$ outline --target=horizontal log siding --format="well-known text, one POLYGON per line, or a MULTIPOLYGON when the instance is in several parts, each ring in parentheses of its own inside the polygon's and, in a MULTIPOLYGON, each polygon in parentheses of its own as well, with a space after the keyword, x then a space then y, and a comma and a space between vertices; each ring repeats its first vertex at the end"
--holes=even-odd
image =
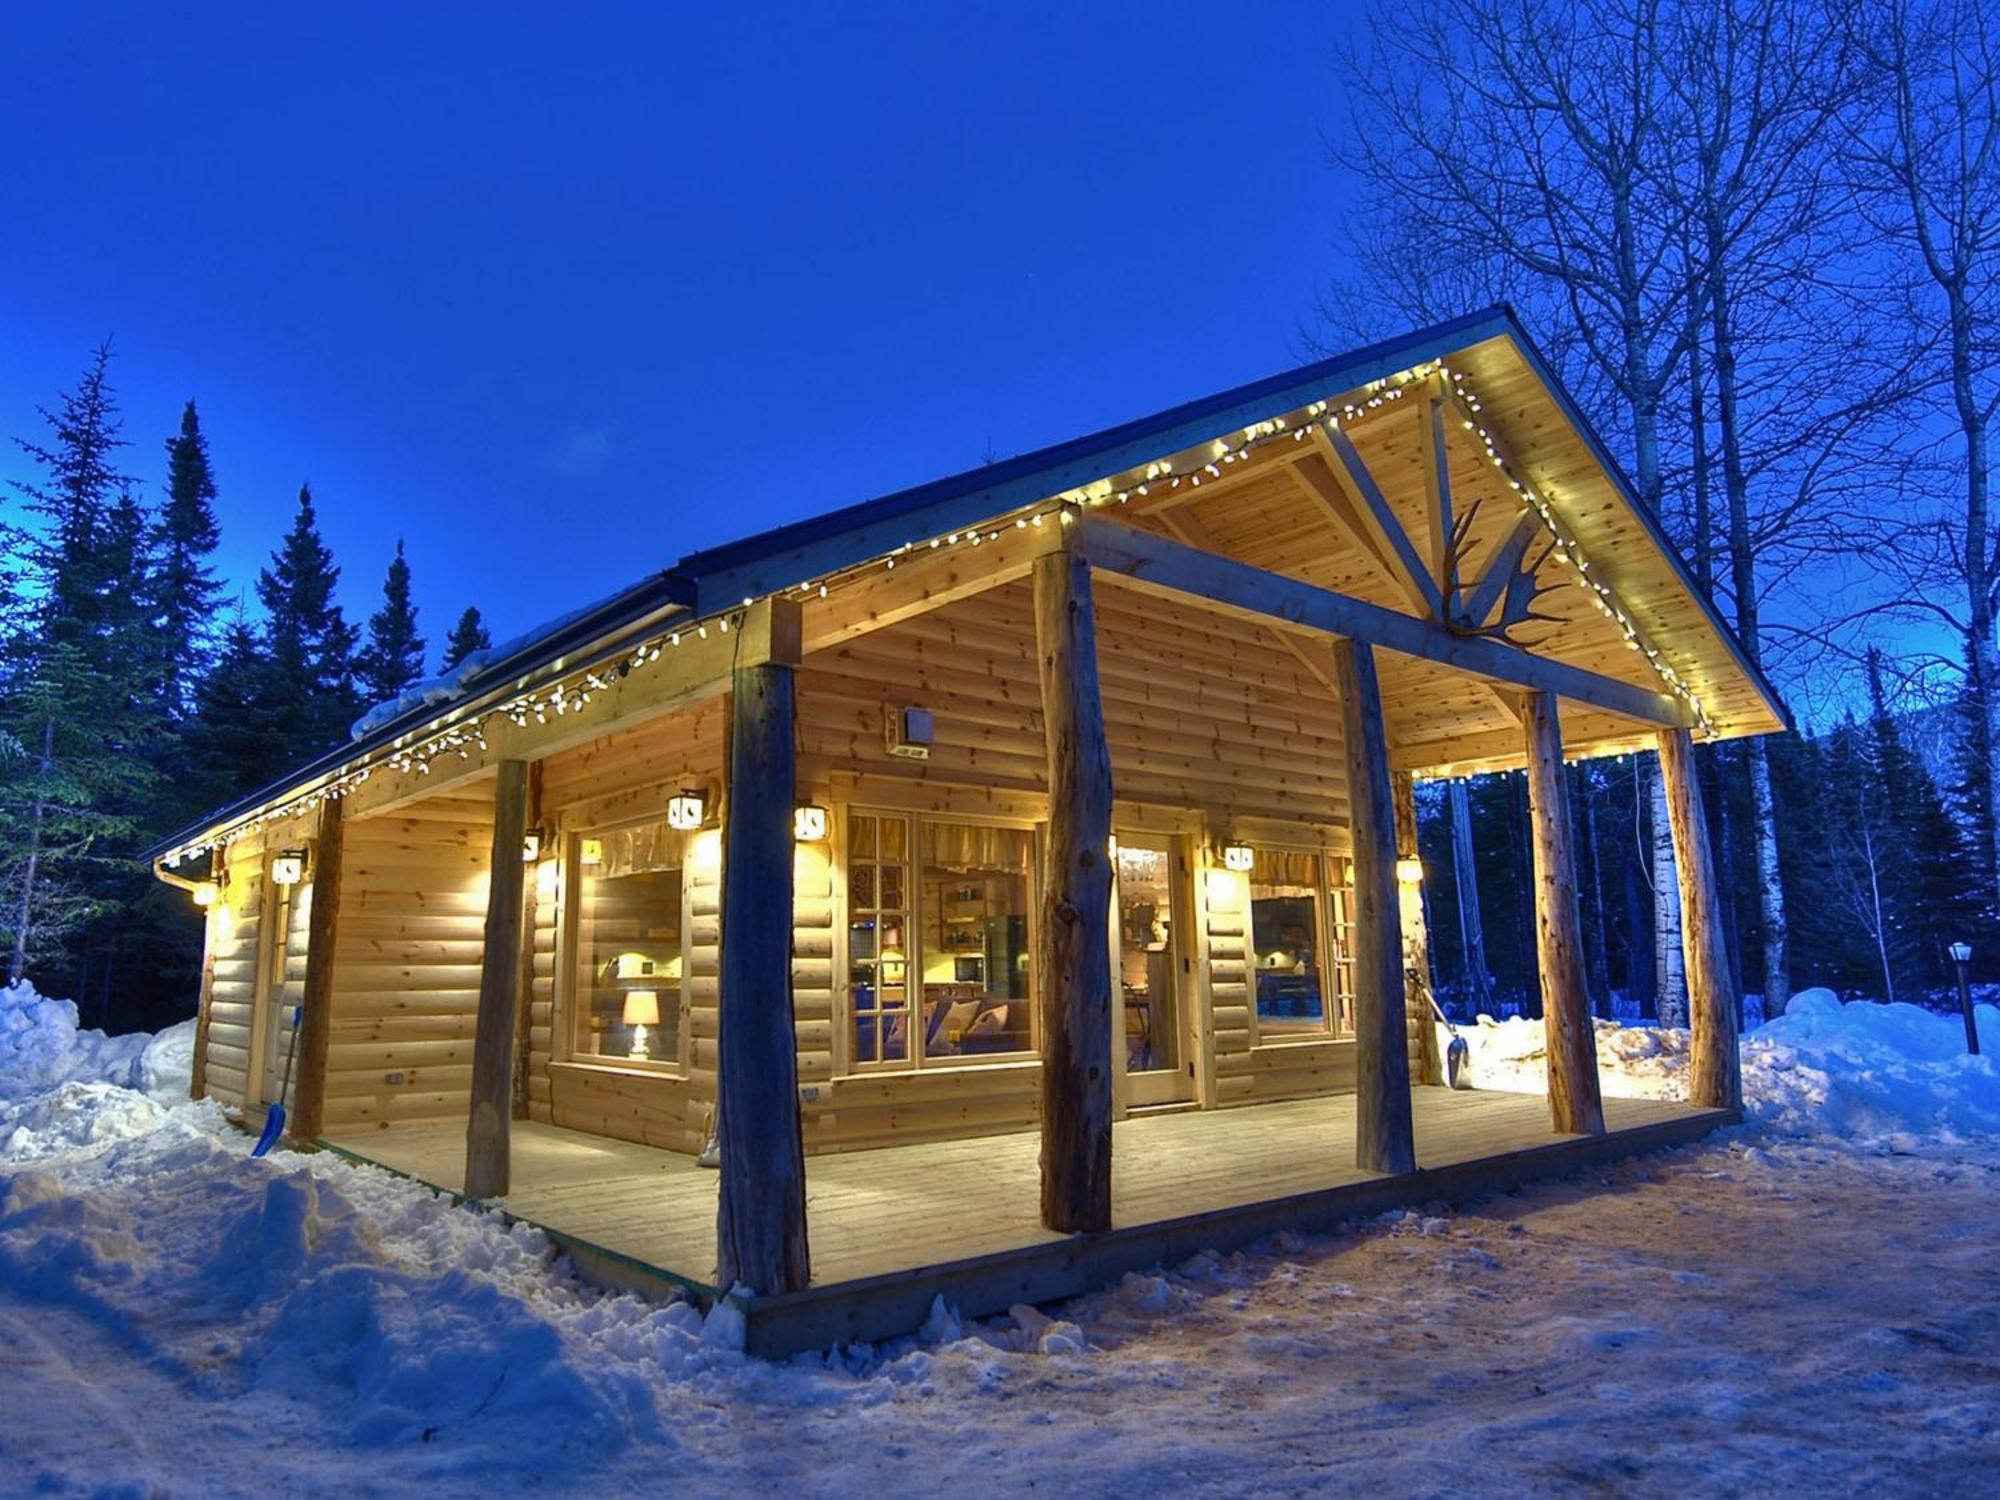
POLYGON ((332 1135, 419 1121, 462 1121, 467 1117, 489 871, 491 807, 473 788, 459 788, 453 796, 431 799, 394 813, 354 820, 345 827, 340 917, 337 924, 324 1129, 332 1135))
POLYGON ((262 846, 248 842, 226 859, 224 885, 210 928, 214 959, 205 1066, 206 1095, 229 1107, 242 1108, 250 1101, 252 1048, 255 1039, 257 982, 266 891, 262 846))

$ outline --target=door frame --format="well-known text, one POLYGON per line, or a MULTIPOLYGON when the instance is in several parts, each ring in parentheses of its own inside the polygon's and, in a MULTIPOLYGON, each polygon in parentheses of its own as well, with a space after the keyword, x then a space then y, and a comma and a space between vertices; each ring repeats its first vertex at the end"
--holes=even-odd
POLYGON ((1207 1108, 1205 1053, 1213 1031, 1202 1022, 1207 1010, 1206 948, 1201 909, 1195 891, 1195 851, 1202 847, 1199 837, 1183 830, 1138 828, 1125 830, 1134 843, 1163 843, 1168 857, 1171 947, 1178 966, 1174 981, 1174 1016, 1179 1035, 1179 1061, 1174 1069, 1131 1074, 1127 1064, 1126 1017, 1120 946, 1123 904, 1113 860, 1113 898, 1106 936, 1113 978, 1112 1052, 1115 1116, 1123 1119, 1133 1109, 1187 1104, 1207 1108))

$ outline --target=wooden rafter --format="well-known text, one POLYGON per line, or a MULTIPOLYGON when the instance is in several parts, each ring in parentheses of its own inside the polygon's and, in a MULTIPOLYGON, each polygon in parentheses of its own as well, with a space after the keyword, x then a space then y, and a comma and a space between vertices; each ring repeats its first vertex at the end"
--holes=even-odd
POLYGON ((1426 382, 1424 398, 1418 403, 1418 444, 1429 534, 1431 572, 1440 596, 1439 617, 1449 624, 1457 619, 1459 594, 1458 561, 1458 531, 1454 524, 1445 418, 1445 406, 1439 377, 1433 376, 1426 382))
POLYGON ((1294 466, 1314 495, 1334 513, 1318 474, 1330 479, 1348 503, 1347 513, 1367 548, 1395 580, 1419 614, 1444 619, 1442 602, 1436 581, 1349 436, 1338 428, 1321 427, 1314 428, 1319 461, 1317 472, 1311 454, 1294 466))
MULTIPOLYGON (((1270 643, 1294 657, 1304 670, 1330 692, 1336 691, 1330 663, 1323 663, 1295 636, 1260 623, 1257 628, 1260 635, 1270 643)), ((1215 537, 1198 518, 1184 511, 1161 512, 1157 518, 1180 542, 1223 556, 1223 550, 1215 537)))

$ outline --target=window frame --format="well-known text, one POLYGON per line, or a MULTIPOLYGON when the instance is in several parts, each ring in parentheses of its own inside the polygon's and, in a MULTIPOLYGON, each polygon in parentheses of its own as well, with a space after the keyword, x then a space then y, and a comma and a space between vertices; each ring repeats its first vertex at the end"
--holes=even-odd
POLYGON ((675 872, 681 879, 680 922, 681 977, 674 998, 676 1017, 676 1047, 671 1058, 637 1059, 579 1052, 575 1035, 584 948, 581 931, 583 902, 581 888, 585 868, 580 854, 583 840, 650 824, 665 824, 664 812, 568 827, 559 832, 559 953, 554 1063, 639 1077, 686 1079, 689 1070, 691 1017, 688 989, 688 974, 692 923, 687 888, 691 832, 669 829, 676 840, 680 862, 675 872))
POLYGON ((838 877, 838 963, 835 1002, 835 1077, 866 1078, 959 1069, 1014 1068, 1040 1064, 1042 1045, 1038 971, 1032 960, 1038 949, 1046 823, 1025 819, 926 811, 858 801, 838 805, 838 843, 834 851, 838 877), (1027 950, 1031 957, 1027 1003, 1030 1017, 1030 1047, 1025 1051, 984 1055, 929 1055, 924 1046, 924 968, 927 908, 923 877, 924 826, 929 823, 998 828, 1030 835, 1027 911, 1027 950), (910 995, 910 1045, 906 1058, 864 1061, 854 1057, 852 964, 850 946, 853 908, 849 880, 852 819, 856 816, 903 820, 906 828, 903 914, 909 930, 909 946, 905 961, 910 995))
POLYGON ((1253 1047, 1319 1046, 1331 1041, 1353 1041, 1353 1030, 1347 1019, 1352 1007, 1352 884, 1349 858, 1323 845, 1265 844, 1260 848, 1287 855, 1308 854, 1317 860, 1317 876, 1313 888, 1315 936, 1319 946, 1318 972, 1323 1016, 1319 1027, 1267 1031, 1257 1003, 1258 951, 1256 945, 1253 882, 1250 872, 1243 874, 1243 928, 1248 977, 1251 1043, 1253 1047))

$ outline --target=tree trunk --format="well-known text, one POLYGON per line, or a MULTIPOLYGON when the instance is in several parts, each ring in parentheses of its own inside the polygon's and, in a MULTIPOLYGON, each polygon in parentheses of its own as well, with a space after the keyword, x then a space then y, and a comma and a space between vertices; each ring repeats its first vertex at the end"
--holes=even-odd
POLYGON ((1050 795, 1046 879, 1037 952, 1043 1043, 1041 1087, 1041 1216, 1044 1227, 1057 1232, 1101 1231, 1112 1227, 1112 980, 1108 940, 1112 876, 1110 860, 1112 770, 1102 717, 1092 590, 1088 563, 1067 549, 1037 559, 1033 573, 1033 594, 1050 795))
POLYGON ((747 1287, 757 1295, 801 1291, 810 1281, 804 1158, 797 1075, 797 1040, 791 982, 794 860, 795 738, 794 667, 787 662, 771 661, 733 669, 721 912, 718 1099, 721 1163, 717 1221, 718 1285, 747 1287))
POLYGON ((1682 1028, 1688 1024, 1688 996, 1682 943, 1680 890, 1675 863, 1675 852, 1664 778, 1657 772, 1647 778, 1650 816, 1650 863, 1654 910, 1655 968, 1655 1002, 1659 1025, 1682 1028))
POLYGON ((1765 1018, 1769 1019, 1783 1014, 1790 998, 1789 925, 1785 906, 1775 830, 1776 818, 1767 740, 1758 736, 1747 743, 1757 838, 1755 846, 1759 892, 1758 912, 1762 924, 1762 982, 1765 1018))
POLYGON ((1595 787, 1584 766, 1570 767, 1568 780, 1576 841, 1587 976, 1595 1012, 1608 1019, 1614 1017, 1605 929, 1602 879, 1595 832, 1595 787))
POLYGON ((1405 985, 1396 872, 1396 838, 1393 796, 1378 680, 1371 647, 1348 639, 1333 642, 1334 673, 1341 703, 1353 853, 1353 927, 1357 1110, 1356 1165, 1365 1170, 1399 1176, 1416 1170, 1405 1008, 1405 985))
POLYGON ((45 719, 41 748, 37 763, 37 791, 31 811, 29 845, 24 867, 22 889, 14 943, 9 962, 8 985, 18 985, 24 976, 27 954, 33 922, 33 900, 39 872, 43 830, 47 807, 46 789, 53 759, 54 716, 45 719))
POLYGON ((1403 880, 1400 865, 1406 859, 1421 863, 1413 777, 1409 772, 1396 772, 1392 779, 1398 871, 1398 898, 1402 952, 1405 976, 1406 1034, 1408 1066, 1411 1079, 1427 1085, 1442 1085, 1445 1081, 1432 1012, 1433 978, 1423 879, 1403 880))
POLYGON ((1454 876, 1466 982, 1475 1012, 1488 1010, 1492 1003, 1492 981, 1487 962, 1467 788, 1463 780, 1454 778, 1448 785, 1454 876))
POLYGON ((1556 701, 1552 694, 1537 691, 1524 699, 1537 930, 1537 951, 1546 1035, 1548 1092, 1554 1130, 1571 1134, 1603 1134, 1605 1129, 1596 1061, 1595 1038, 1584 971, 1576 880, 1556 701))

